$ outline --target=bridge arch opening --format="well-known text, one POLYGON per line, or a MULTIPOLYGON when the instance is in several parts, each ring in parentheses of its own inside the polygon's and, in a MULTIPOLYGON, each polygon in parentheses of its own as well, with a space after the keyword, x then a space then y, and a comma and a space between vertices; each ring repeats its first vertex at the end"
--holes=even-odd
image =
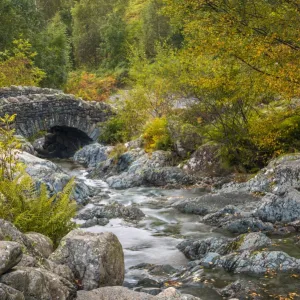
POLYGON ((50 128, 43 138, 37 140, 34 144, 35 149, 41 157, 48 158, 68 158, 72 157, 75 153, 77 151, 84 146, 89 144, 94 141, 84 132, 76 128, 64 126, 55 126, 50 128))

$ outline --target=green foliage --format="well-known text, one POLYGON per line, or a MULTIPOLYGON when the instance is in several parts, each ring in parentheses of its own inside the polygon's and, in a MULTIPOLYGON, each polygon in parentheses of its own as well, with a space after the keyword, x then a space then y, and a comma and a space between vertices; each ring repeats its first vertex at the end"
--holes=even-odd
POLYGON ((164 116, 163 118, 156 118, 154 119, 146 125, 144 132, 142 136, 145 142, 145 149, 147 152, 151 152, 157 150, 169 150, 171 147, 171 138, 168 129, 167 124, 167 120, 164 116))
POLYGON ((110 151, 109 156, 115 163, 117 163, 119 159, 127 150, 127 149, 124 144, 121 143, 117 143, 119 144, 116 144, 112 150, 110 151))
POLYGON ((43 27, 44 23, 43 19, 41 17, 40 12, 36 9, 35 0, 0 0, 0 18, 1 22, 0 31, 0 51, 4 51, 6 49, 11 49, 13 40, 19 39, 21 34, 25 39, 29 39, 32 44, 36 33, 43 27))
POLYGON ((76 203, 70 200, 75 180, 71 180, 65 187, 62 192, 49 197, 47 189, 43 183, 38 189, 36 184, 32 179, 25 171, 25 166, 17 160, 20 144, 14 135, 15 131, 10 128, 15 119, 15 115, 11 116, 6 115, 5 117, 0 119, 1 124, 0 129, 0 162, 1 166, 0 181, 0 217, 11 222, 23 232, 35 231, 44 234, 51 238, 56 246, 60 239, 77 226, 71 219, 75 216, 76 210, 76 203))
POLYGON ((31 51, 31 45, 28 40, 19 39, 13 41, 14 48, 10 51, 0 52, 0 87, 14 85, 28 85, 35 86, 39 84, 41 80, 45 77, 45 73, 40 69, 34 65, 34 61, 33 60, 37 53, 31 51))
POLYGON ((58 13, 50 21, 45 29, 39 33, 36 39, 35 48, 37 52, 35 62, 46 74, 45 78, 42 80, 41 85, 45 87, 60 88, 66 83, 68 74, 70 67, 70 48, 69 39, 67 35, 67 26, 63 23, 58 13))
POLYGON ((118 117, 112 117, 102 125, 101 126, 101 134, 99 138, 100 143, 112 144, 121 143, 126 141, 126 136, 124 136, 124 121, 118 117))
POLYGON ((124 8, 127 1, 122 1, 118 0, 108 1, 103 0, 97 1, 81 0, 77 2, 72 10, 73 22, 73 39, 76 63, 80 66, 94 67, 101 65, 115 66, 119 64, 119 60, 121 59, 123 54, 121 50, 122 49, 125 35, 125 27, 123 23, 122 17, 124 13, 124 8))

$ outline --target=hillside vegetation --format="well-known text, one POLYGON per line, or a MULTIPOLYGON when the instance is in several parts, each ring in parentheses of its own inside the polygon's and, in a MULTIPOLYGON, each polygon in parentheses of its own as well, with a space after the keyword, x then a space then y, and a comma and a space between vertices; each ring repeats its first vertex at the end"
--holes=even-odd
POLYGON ((0 86, 17 85, 36 85, 47 87, 61 88, 88 100, 107 101, 110 95, 120 89, 127 91, 112 103, 117 108, 118 114, 106 124, 102 140, 108 143, 121 143, 143 135, 147 151, 173 149, 176 141, 184 144, 187 136, 193 136, 193 151, 202 144, 211 143, 219 145, 219 154, 225 164, 239 171, 253 172, 265 165, 271 158, 287 152, 299 151, 300 121, 299 107, 300 81, 300 6, 297 0, 268 0, 264 1, 246 0, 111 0, 57 0, 53 1, 39 0, 5 0, 0 2, 0 86), (173 132, 178 133, 175 140, 173 132))

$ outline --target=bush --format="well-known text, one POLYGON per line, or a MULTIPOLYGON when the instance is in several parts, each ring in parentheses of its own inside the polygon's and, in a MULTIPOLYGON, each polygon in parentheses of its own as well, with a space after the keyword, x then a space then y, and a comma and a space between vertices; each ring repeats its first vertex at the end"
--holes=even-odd
POLYGON ((127 149, 124 144, 120 143, 119 143, 110 151, 109 156, 109 158, 113 159, 114 162, 117 163, 119 159, 127 150, 127 149))
POLYGON ((142 136, 145 142, 145 149, 147 152, 151 152, 157 150, 169 150, 171 147, 171 140, 169 132, 167 126, 167 119, 164 117, 160 118, 156 118, 146 125, 143 136, 142 136))
POLYGON ((99 139, 99 143, 100 142, 108 144, 113 144, 125 142, 126 138, 126 133, 124 132, 125 122, 121 119, 117 117, 112 117, 101 126, 101 130, 102 129, 99 139))
POLYGON ((300 108, 285 106, 274 108, 270 108, 266 111, 262 112, 259 116, 253 117, 249 125, 250 129, 249 130, 252 142, 257 148, 258 154, 266 165, 269 159, 285 153, 299 151, 300 147, 300 108))
POLYGON ((14 135, 14 130, 10 128, 10 124, 15 120, 15 115, 11 116, 6 115, 4 118, 0 118, 0 153, 0 162, 1 166, 0 181, 0 217, 11 222, 23 232, 27 232, 32 231, 41 233, 51 238, 55 245, 59 244, 60 239, 77 226, 72 220, 76 212, 76 203, 70 200, 75 180, 71 180, 65 187, 62 192, 49 197, 46 186, 42 185, 38 188, 33 180, 25 171, 25 165, 17 161, 17 149, 21 146, 14 135))
POLYGON ((116 81, 114 77, 110 76, 103 78, 99 77, 95 74, 86 72, 85 70, 81 72, 73 72, 69 74, 69 77, 64 89, 65 92, 73 94, 86 100, 97 101, 105 101, 116 87, 116 81))

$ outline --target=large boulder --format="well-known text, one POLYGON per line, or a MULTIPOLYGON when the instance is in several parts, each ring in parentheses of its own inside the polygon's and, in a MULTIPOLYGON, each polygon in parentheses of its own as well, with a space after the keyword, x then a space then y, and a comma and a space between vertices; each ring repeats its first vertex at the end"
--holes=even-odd
POLYGON ((201 146, 193 153, 191 157, 186 163, 183 167, 183 169, 190 173, 199 175, 200 176, 223 176, 229 174, 230 170, 225 168, 221 160, 220 155, 220 147, 217 145, 210 144, 206 144, 201 146))
POLYGON ((263 198, 260 207, 256 211, 256 215, 262 220, 274 223, 277 222, 286 223, 295 221, 300 219, 300 192, 295 189, 290 188, 282 195, 268 194, 263 198))
POLYGON ((95 167, 100 163, 107 160, 109 158, 108 156, 109 152, 113 148, 109 146, 105 146, 98 143, 94 143, 86 146, 76 152, 73 158, 76 162, 83 164, 89 167, 95 167))
POLYGON ((0 299, 3 300, 25 300, 24 294, 6 285, 0 283, 0 299))
POLYGON ((2 219, 0 219, 0 241, 12 241, 18 243, 23 248, 24 252, 25 252, 30 255, 36 257, 42 257, 42 256, 39 252, 34 246, 34 245, 30 239, 24 234, 19 231, 14 225, 9 222, 2 219))
MULTIPOLYGON (((115 218, 122 218, 128 221, 140 221, 145 215, 140 209, 136 207, 131 205, 125 206, 117 202, 112 203, 107 205, 96 206, 90 207, 85 208, 78 213, 77 218, 83 220, 97 220, 96 224, 100 224, 101 220, 107 220, 115 218)), ((105 221, 104 224, 107 222, 105 221)))
POLYGON ((80 230, 72 230, 67 236, 63 238, 58 248, 50 257, 51 260, 58 264, 67 265, 72 271, 76 279, 85 291, 95 289, 101 286, 111 286, 123 284, 124 276, 124 256, 121 244, 115 235, 111 233, 91 233, 80 230))
POLYGON ((50 300, 54 299, 67 300, 71 300, 75 298, 76 294, 76 290, 75 286, 65 279, 61 277, 43 269, 22 267, 22 268, 13 269, 11 272, 5 274, 0 277, 0 282, 13 288, 19 291, 24 295, 26 300, 50 300))
POLYGON ((18 243, 14 242, 1 241, 0 244, 0 275, 4 274, 6 272, 15 266, 21 261, 22 257, 22 251, 21 247, 18 243))
MULTIPOLYGON (((172 167, 172 157, 171 153, 162 151, 157 151, 150 154, 144 154, 139 156, 133 161, 131 163, 128 168, 118 175, 112 176, 107 178, 106 180, 110 187, 118 189, 123 189, 143 185, 154 186, 177 185, 187 185, 192 184, 196 181, 193 177, 187 174, 181 169, 176 167, 172 167)), ((120 159, 123 160, 122 155, 120 159)), ((124 156, 127 154, 125 152, 124 156)))
POLYGON ((34 247, 44 258, 48 258, 50 256, 53 251, 53 243, 51 240, 51 239, 44 235, 39 233, 31 232, 32 233, 27 233, 26 236, 30 241, 34 247))

